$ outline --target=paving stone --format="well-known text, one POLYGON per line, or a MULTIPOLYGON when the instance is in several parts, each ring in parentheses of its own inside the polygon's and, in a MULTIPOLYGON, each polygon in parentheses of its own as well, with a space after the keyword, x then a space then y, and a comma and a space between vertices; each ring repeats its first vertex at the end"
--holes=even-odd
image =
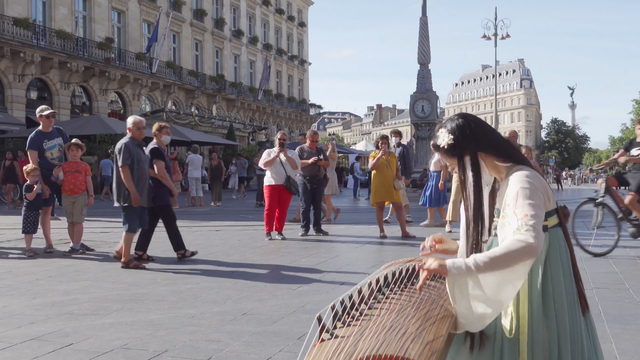
MULTIPOLYGON (((332 236, 298 239, 299 224, 286 224, 287 241, 263 241, 262 209, 254 209, 252 199, 231 201, 226 191, 222 208, 180 208, 176 212, 187 247, 200 251, 196 258, 178 262, 163 229, 158 229, 149 250, 159 261, 148 265, 149 271, 122 271, 109 254, 118 242, 122 231, 118 209, 106 203, 97 204, 89 209, 85 230, 85 241, 98 249, 95 253, 71 258, 62 257, 60 251, 68 246, 65 220, 52 222, 54 242, 59 251, 53 256, 40 255, 35 259, 25 259, 20 251, 24 247, 17 214, 0 210, 0 290, 4 296, 0 308, 0 359, 30 359, 39 355, 44 359, 239 359, 280 360, 297 358, 316 314, 385 263, 402 258, 418 256, 418 245, 427 235, 442 231, 416 226, 427 217, 424 210, 414 206, 413 216, 416 223, 409 228, 420 239, 408 241, 399 239, 398 223, 385 226, 390 239, 378 240, 373 209, 366 201, 354 202, 348 192, 335 198, 335 204, 343 210, 340 220, 325 226, 332 236)), ((576 254, 606 359, 637 359, 640 310, 640 243, 624 237, 619 248, 607 257, 594 258, 575 248, 576 254)), ((588 189, 571 188, 559 194, 560 202, 574 206, 593 191, 588 189)), ((39 233, 33 242, 39 247, 45 246, 39 233)), ((409 197, 416 204, 419 193, 411 193, 409 197)), ((291 207, 289 217, 296 211, 291 207)))

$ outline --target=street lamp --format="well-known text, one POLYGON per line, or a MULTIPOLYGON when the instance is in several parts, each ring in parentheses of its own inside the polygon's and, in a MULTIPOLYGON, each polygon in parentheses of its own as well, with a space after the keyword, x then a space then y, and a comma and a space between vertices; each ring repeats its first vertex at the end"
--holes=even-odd
POLYGON ((505 40, 511 38, 508 30, 511 25, 511 21, 507 18, 498 20, 497 7, 495 9, 494 19, 483 19, 481 26, 484 31, 483 36, 480 38, 487 41, 494 40, 494 115, 494 127, 497 131, 499 127, 498 110, 498 67, 497 46, 498 40, 505 40))

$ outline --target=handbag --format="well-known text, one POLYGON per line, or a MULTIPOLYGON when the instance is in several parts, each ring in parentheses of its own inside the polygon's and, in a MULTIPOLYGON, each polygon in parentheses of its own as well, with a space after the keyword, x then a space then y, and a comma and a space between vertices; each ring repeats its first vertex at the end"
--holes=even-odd
MULTIPOLYGON (((398 180, 398 179, 394 177, 394 188, 399 191, 405 189, 405 184, 402 180, 398 180)), ((393 172, 391 168, 387 162, 386 159, 383 159, 384 162, 392 175, 393 177, 393 172)))
POLYGON ((287 170, 279 156, 278 157, 278 158, 285 172, 286 176, 285 180, 283 184, 286 190, 294 196, 297 196, 299 193, 299 189, 297 181, 292 177, 288 174, 287 170))

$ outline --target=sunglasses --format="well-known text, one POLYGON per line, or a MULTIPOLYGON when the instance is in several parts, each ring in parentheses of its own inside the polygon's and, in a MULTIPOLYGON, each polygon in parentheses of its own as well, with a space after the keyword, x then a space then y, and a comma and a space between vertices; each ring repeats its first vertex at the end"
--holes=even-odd
POLYGON ((278 138, 277 140, 280 141, 285 142, 288 140, 285 138, 278 138))
POLYGON ((317 140, 310 140, 311 143, 318 143, 321 141, 317 140))
POLYGON ((143 127, 132 127, 130 128, 134 131, 138 131, 145 130, 145 128, 143 127))
POLYGON ((48 119, 55 119, 55 114, 50 114, 46 115, 42 115, 43 118, 48 119))

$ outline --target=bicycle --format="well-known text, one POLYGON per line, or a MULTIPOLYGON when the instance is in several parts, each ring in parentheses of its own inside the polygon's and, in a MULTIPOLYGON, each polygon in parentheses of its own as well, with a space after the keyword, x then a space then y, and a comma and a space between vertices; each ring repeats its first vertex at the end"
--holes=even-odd
MULTIPOLYGON (((616 201, 612 194, 616 190, 607 185, 605 178, 597 192, 600 194, 596 197, 590 197, 577 206, 571 218, 571 234, 578 246, 588 254, 597 257, 605 256, 612 252, 617 247, 620 240, 620 234, 623 222, 627 224, 629 235, 634 239, 640 238, 640 222, 627 208, 622 206, 616 201), (584 233, 584 229, 594 231, 593 235, 588 243, 583 241, 578 235, 584 233), (612 242, 608 243, 597 238, 599 232, 603 234, 609 234, 613 236, 612 242), (607 203, 607 199, 615 205, 617 212, 607 203), (607 219, 607 215, 611 215, 611 219, 607 219)), ((617 164, 617 162, 611 161, 589 169, 590 171, 603 169, 617 164)))

